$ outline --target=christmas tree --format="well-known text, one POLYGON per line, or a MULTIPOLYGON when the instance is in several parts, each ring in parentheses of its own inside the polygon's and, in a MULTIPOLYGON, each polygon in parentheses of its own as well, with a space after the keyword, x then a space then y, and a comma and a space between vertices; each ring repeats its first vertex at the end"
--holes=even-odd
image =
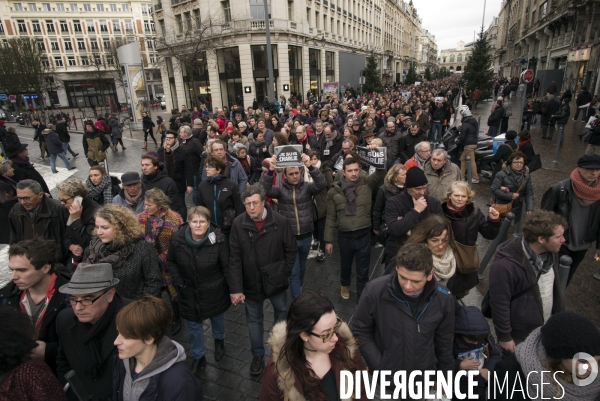
POLYGON ((364 72, 365 82, 363 86, 363 92, 367 93, 380 92, 382 91, 381 73, 379 69, 375 58, 373 54, 366 59, 367 63, 364 72))
POLYGON ((472 91, 479 88, 482 93, 482 100, 491 97, 491 82, 493 77, 491 49, 487 36, 484 32, 483 26, 479 35, 479 39, 475 42, 472 53, 467 57, 467 64, 464 71, 463 77, 467 84, 467 89, 472 91))
POLYGON ((416 72, 416 68, 414 64, 411 61, 411 65, 405 78, 404 84, 411 85, 418 81, 418 77, 416 72))

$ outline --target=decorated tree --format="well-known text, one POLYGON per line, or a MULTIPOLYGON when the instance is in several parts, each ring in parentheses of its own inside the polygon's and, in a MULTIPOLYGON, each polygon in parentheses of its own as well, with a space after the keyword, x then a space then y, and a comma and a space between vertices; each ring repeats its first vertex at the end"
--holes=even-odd
POLYGON ((472 53, 467 57, 467 64, 464 70, 463 77, 467 84, 467 89, 471 91, 475 90, 475 88, 479 88, 482 93, 482 100, 491 97, 491 83, 493 76, 493 71, 491 68, 492 61, 491 48, 488 38, 482 27, 481 31, 479 35, 479 39, 475 42, 472 53))
POLYGON ((367 93, 380 92, 382 91, 381 72, 377 64, 374 54, 366 58, 366 66, 364 72, 365 82, 363 86, 363 91, 367 93))

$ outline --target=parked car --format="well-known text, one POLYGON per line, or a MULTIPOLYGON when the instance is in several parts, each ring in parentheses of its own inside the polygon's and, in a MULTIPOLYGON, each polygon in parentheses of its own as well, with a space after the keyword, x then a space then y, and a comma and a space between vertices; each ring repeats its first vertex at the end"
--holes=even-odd
POLYGON ((6 117, 6 114, 4 110, 0 109, 0 119, 4 119, 5 121, 6 117))

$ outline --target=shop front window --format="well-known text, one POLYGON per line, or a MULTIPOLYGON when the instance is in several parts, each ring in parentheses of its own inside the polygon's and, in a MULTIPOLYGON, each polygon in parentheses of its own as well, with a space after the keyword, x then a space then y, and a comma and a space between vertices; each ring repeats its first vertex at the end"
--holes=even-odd
POLYGON ((321 94, 321 51, 317 49, 309 49, 309 57, 310 79, 310 88, 317 94, 321 94))
POLYGON ((64 81, 65 89, 70 107, 90 107, 93 105, 99 108, 102 107, 110 107, 116 105, 117 99, 116 89, 113 81, 109 80, 87 80, 83 81, 64 81))
POLYGON ((217 59, 222 100, 222 105, 230 107, 236 103, 236 99, 243 96, 239 51, 238 47, 230 47, 232 48, 218 49, 217 52, 217 59))
POLYGON ((302 47, 298 46, 288 46, 289 76, 290 74, 290 94, 297 97, 301 97, 303 90, 302 62, 302 47))
MULTIPOLYGON (((251 48, 253 67, 253 75, 255 79, 256 100, 261 104, 263 103, 265 96, 269 97, 268 80, 268 66, 267 49, 266 45, 253 45, 251 48)), ((273 92, 275 97, 277 96, 276 82, 278 75, 277 45, 272 45, 272 58, 274 82, 273 81, 274 88, 273 92)), ((273 103, 274 99, 268 99, 273 103)))

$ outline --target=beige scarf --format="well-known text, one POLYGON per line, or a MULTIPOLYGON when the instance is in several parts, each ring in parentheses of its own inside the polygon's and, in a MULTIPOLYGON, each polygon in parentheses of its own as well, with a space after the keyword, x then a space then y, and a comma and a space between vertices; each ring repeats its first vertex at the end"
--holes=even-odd
POLYGON ((436 278, 441 284, 445 285, 448 281, 454 274, 456 270, 456 260, 453 251, 449 245, 444 253, 440 258, 433 254, 433 268, 434 274, 436 278))

